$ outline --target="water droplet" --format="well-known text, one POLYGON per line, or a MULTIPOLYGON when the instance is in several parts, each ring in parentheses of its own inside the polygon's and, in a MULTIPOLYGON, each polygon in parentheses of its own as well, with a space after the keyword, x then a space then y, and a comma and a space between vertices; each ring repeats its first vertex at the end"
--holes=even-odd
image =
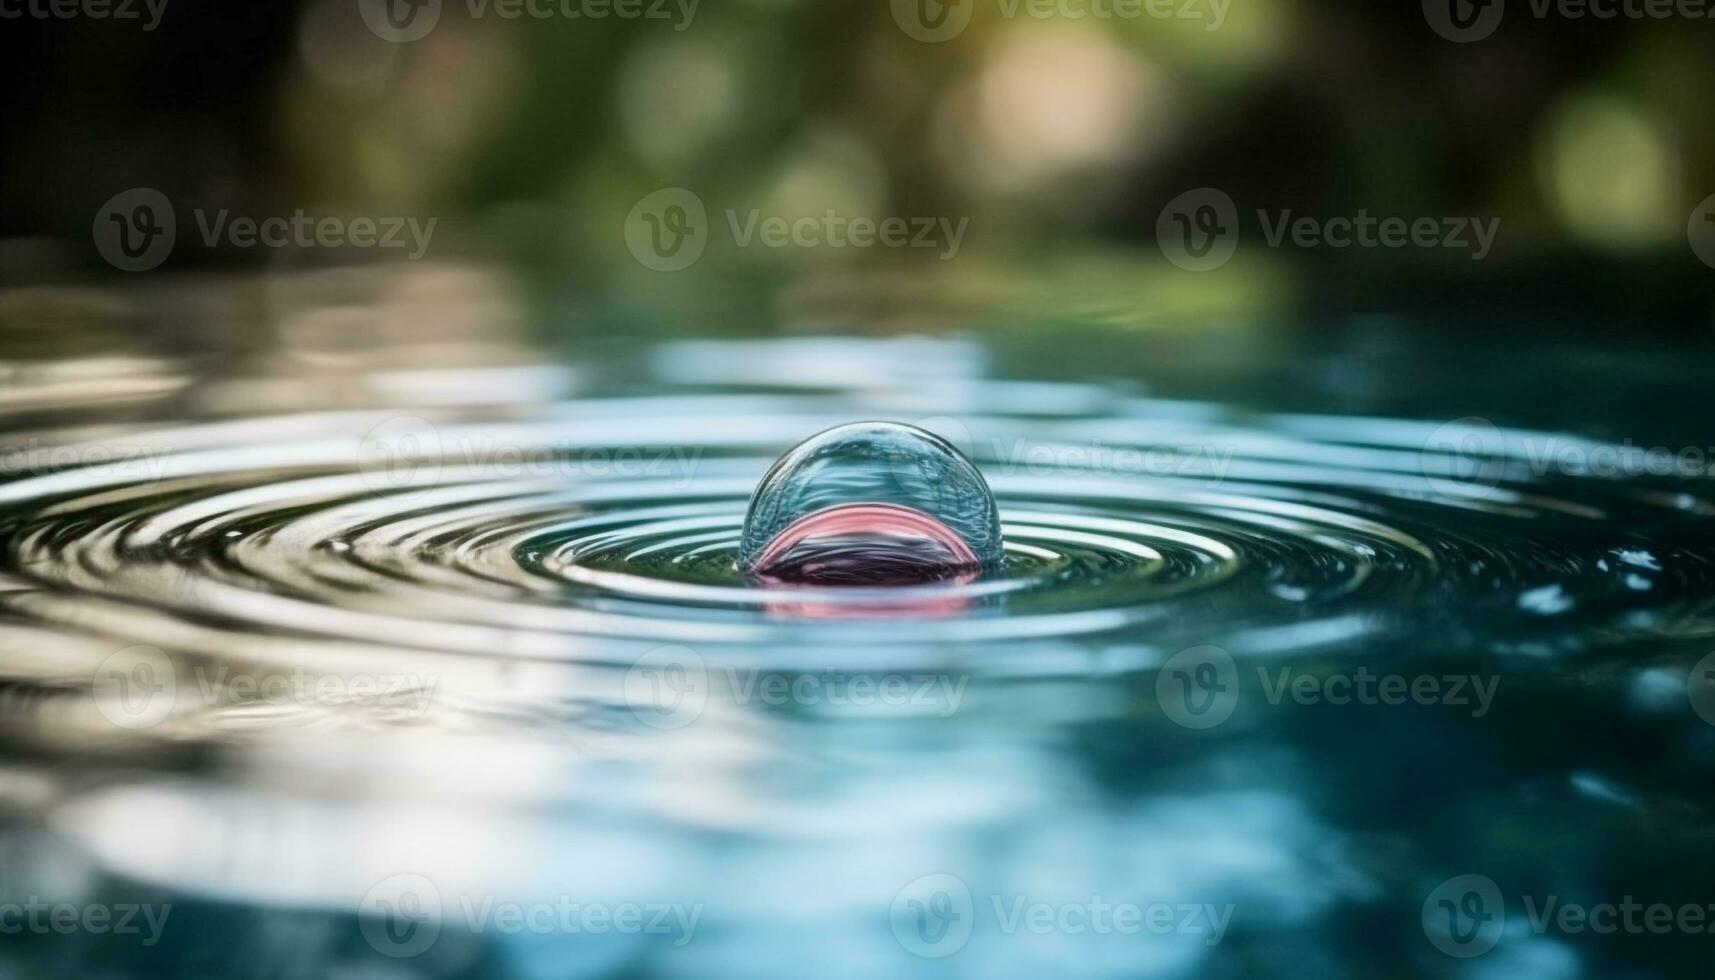
POLYGON ((769 582, 787 584, 874 585, 969 579, 1003 564, 1003 548, 997 509, 985 480, 975 466, 947 441, 922 429, 898 423, 866 422, 841 426, 815 435, 783 455, 767 473, 751 498, 740 547, 739 565, 769 582))

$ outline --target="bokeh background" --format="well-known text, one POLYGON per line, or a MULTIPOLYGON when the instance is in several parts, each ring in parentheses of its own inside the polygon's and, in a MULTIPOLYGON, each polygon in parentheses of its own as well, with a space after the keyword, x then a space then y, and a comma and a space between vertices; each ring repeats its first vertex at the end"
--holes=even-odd
MULTIPOLYGON (((533 330, 672 333, 712 330, 912 329, 941 321, 1068 320, 1145 331, 1242 317, 1315 323, 1354 313, 1412 317, 1431 330, 1547 330, 1701 338, 1715 314, 1715 275, 1688 244, 1688 221, 1715 189, 1710 19, 1538 16, 1521 0, 1485 39, 1457 44, 1437 33, 1425 8, 1334 0, 1193 0, 1178 17, 1037 17, 994 0, 961 0, 945 9, 969 24, 944 43, 917 41, 880 0, 737 0, 661 6, 662 18, 517 17, 448 0, 426 37, 393 44, 367 28, 354 0, 306 0, 235 7, 198 0, 168 0, 153 31, 140 20, 14 19, 0 33, 0 73, 13 97, 0 125, 0 272, 11 286, 125 281, 90 246, 92 219, 117 192, 156 187, 178 206, 181 240, 153 278, 368 261, 362 254, 206 245, 195 236, 191 208, 245 215, 414 215, 439 221, 423 266, 502 269, 533 330), (776 215, 944 216, 970 225, 953 261, 914 249, 740 248, 718 233, 696 267, 666 275, 641 266, 625 248, 626 214, 650 192, 690 188, 721 224, 726 208, 776 215), (1358 214, 1499 219, 1497 243, 1480 262, 1459 249, 1265 248, 1255 209, 1324 218, 1358 214), (1247 247, 1217 272, 1188 274, 1165 261, 1154 239, 1163 205, 1194 187, 1218 187, 1238 202, 1247 247)), ((277 324, 277 311, 238 304, 230 317, 277 324)))

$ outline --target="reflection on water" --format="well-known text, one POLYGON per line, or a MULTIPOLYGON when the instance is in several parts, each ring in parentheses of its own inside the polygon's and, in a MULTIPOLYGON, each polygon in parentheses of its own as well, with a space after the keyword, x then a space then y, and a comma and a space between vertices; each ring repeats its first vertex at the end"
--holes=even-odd
POLYGON ((6 700, 0 927, 39 911, 0 951, 6 975, 368 977, 835 976, 1581 975, 1629 962, 1667 973, 1706 954, 1703 937, 1534 929, 1519 900, 1699 902, 1715 706, 1697 668, 1714 629, 1708 472, 1646 463, 1621 444, 1419 413, 1413 418, 1159 397, 1137 382, 1075 383, 1010 369, 1006 338, 667 342, 564 359, 525 342, 501 293, 474 276, 433 304, 294 303, 269 339, 219 366, 146 349, 10 363, 0 508, 0 632, 6 700), (893 590, 793 588, 798 616, 734 567, 748 495, 773 458, 811 432, 867 417, 916 422, 975 459, 999 500, 1007 561, 991 574, 893 590), (1438 885, 1468 873, 1496 882, 1508 905, 1479 957, 1449 956, 1431 922, 1438 885), (338 323, 400 323, 398 342, 356 346, 338 323))

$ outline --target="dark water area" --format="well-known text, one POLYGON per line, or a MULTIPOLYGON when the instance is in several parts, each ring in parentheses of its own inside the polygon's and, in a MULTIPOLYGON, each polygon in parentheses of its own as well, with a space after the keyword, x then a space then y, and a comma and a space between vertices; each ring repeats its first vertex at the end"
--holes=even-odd
POLYGON ((800 543, 785 551, 756 577, 765 584, 877 586, 902 586, 944 581, 966 576, 974 577, 980 569, 933 539, 890 540, 866 534, 822 537, 800 543))
POLYGON ((216 361, 135 346, 108 320, 8 357, 0 403, 0 686, 6 705, 0 767, 0 930, 32 913, 46 918, 0 942, 0 977, 519 977, 1669 977, 1708 973, 1715 758, 1715 403, 1701 359, 1673 350, 1468 331, 1456 335, 1383 322, 1125 335, 1082 326, 1017 333, 975 321, 938 335, 729 337, 582 345, 486 328, 479 343, 406 316, 393 345, 346 346, 336 319, 303 315, 216 361), (1000 567, 893 588, 769 587, 737 562, 748 499, 775 458, 812 433, 863 418, 913 423, 972 458, 996 496, 1006 555, 1000 567), (111 917, 58 930, 54 915, 111 917))

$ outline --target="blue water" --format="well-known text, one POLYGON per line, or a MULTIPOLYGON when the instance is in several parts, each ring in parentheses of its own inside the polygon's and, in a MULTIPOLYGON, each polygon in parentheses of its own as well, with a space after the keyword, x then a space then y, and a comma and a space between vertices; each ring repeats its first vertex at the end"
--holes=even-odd
POLYGON ((1691 450, 1707 385, 1662 355, 1653 405, 1592 385, 1575 418, 1544 418, 1543 391, 1612 373, 1559 350, 1448 365, 1442 342, 1384 350, 1277 335, 1267 357, 1092 333, 1045 361, 1029 336, 762 339, 624 344, 578 355, 522 338, 472 349, 339 350, 287 334, 248 361, 215 365, 162 354, 41 359, 14 369, 0 497, 0 636, 7 696, 0 901, 0 975, 107 977, 776 977, 1677 976, 1709 966, 1706 932, 1580 928, 1631 901, 1677 916, 1712 899, 1706 861, 1715 724, 1715 498, 1691 450), (921 425, 973 459, 997 498, 1005 557, 978 576, 881 589, 763 588, 737 561, 749 495, 780 453, 826 427, 868 418, 921 425))

